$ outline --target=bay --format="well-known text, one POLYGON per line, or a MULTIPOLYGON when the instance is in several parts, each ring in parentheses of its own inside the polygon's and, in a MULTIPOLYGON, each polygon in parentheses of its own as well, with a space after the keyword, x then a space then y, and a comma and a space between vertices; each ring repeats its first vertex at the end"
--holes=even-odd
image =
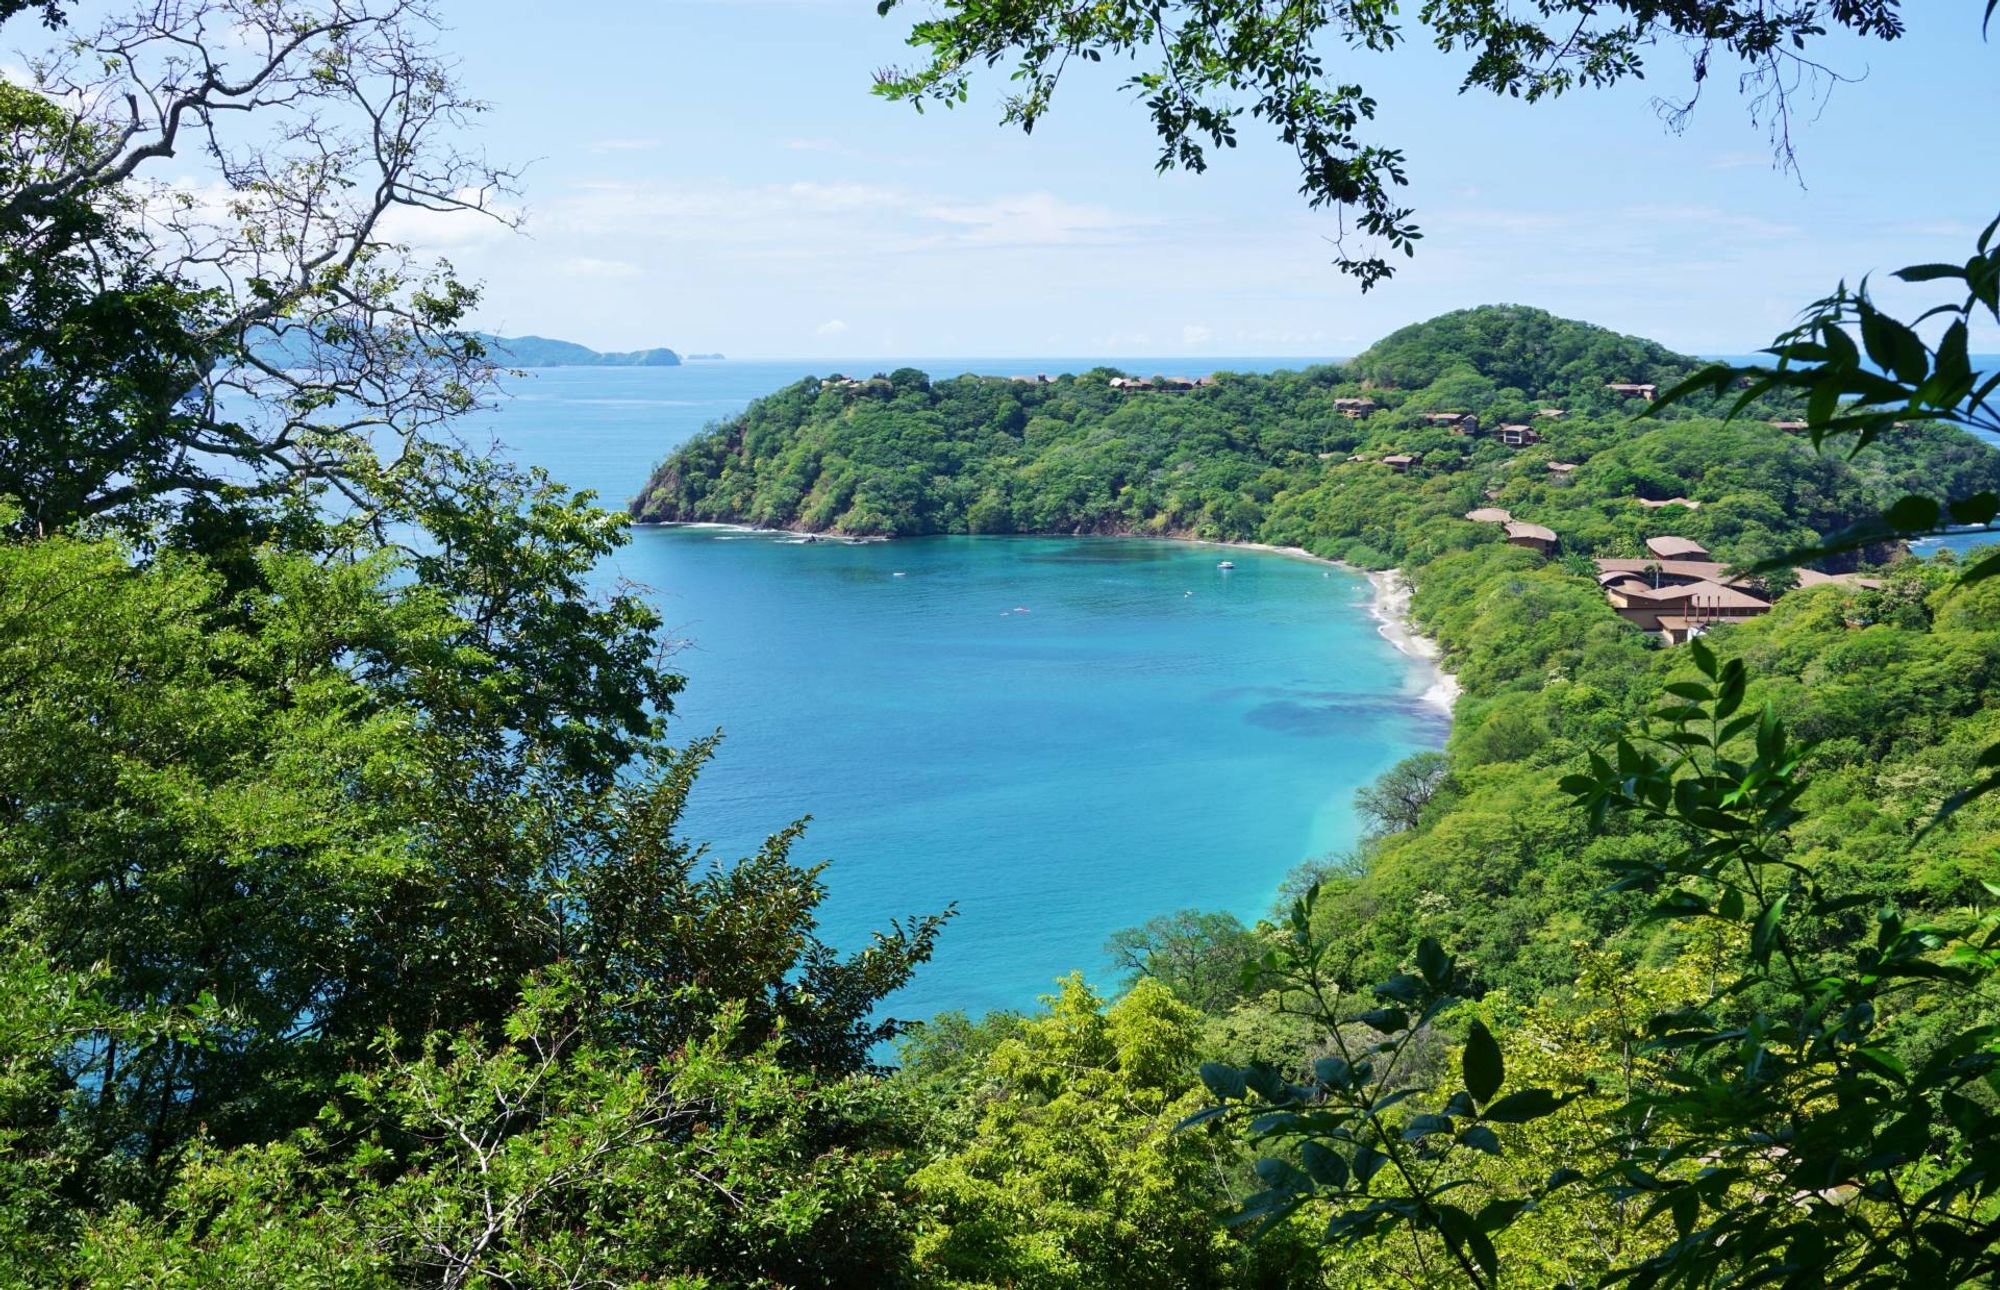
MULTIPOLYGON (((688 683, 671 722, 676 743, 720 728, 725 741, 695 790, 684 832, 733 859, 800 815, 813 817, 794 858, 829 862, 822 932, 840 948, 855 949, 893 917, 958 907, 934 960, 889 1007, 896 1016, 1029 1005, 1070 969, 1115 986, 1101 947, 1111 931, 1178 908, 1223 909, 1251 919, 1267 911, 1281 878, 1301 860, 1351 847, 1358 835, 1353 792, 1408 753, 1442 743, 1446 717, 1423 693, 1432 678, 1380 636, 1363 577, 1284 556, 1157 541, 1075 538, 934 538, 849 544, 715 527, 643 528, 602 574, 639 584, 663 614, 688 683)), ((674 443, 809 370, 875 372, 903 363, 695 364, 669 369, 552 369, 520 378, 484 425, 504 452, 619 506, 674 443)), ((924 368, 1012 373, 1086 369, 1095 360, 960 362, 924 368)), ((1183 372, 1189 364, 1124 359, 1127 370, 1183 372)), ((1298 360, 1234 360, 1228 370, 1270 370, 1298 360)))

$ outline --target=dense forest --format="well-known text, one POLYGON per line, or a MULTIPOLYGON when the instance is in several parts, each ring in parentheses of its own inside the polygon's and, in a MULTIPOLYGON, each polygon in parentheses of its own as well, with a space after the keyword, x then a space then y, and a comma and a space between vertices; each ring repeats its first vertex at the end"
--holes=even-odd
POLYGON ((2000 480, 1991 451, 1959 432, 1912 425, 1846 463, 1764 423, 1791 415, 1781 404, 1725 423, 1715 401, 1674 405, 1656 419, 1634 419, 1644 400, 1607 388, 1624 382, 1663 388, 1701 366, 1646 342, 1521 307, 1464 310, 1394 334, 1347 365, 1265 375, 1216 374, 1213 384, 1184 391, 1126 391, 1109 368, 1043 382, 964 376, 938 382, 911 368, 867 379, 802 380, 675 450, 630 507, 639 522, 718 521, 856 534, 997 533, 1140 534, 1275 542, 1377 568, 1404 561, 1411 545, 1472 543, 1480 532, 1459 522, 1467 511, 1489 503, 1559 532, 1569 553, 1632 556, 1667 521, 1639 502, 1684 496, 1702 506, 1672 513, 1674 530, 1744 560, 1775 553, 1856 521, 1910 490, 1960 496, 2000 480), (1497 432, 1501 426, 1527 426, 1536 442, 1509 448, 1497 432), (1442 423, 1446 413, 1476 416, 1480 433, 1442 423), (1398 454, 1416 458, 1405 475, 1382 463, 1398 454), (1339 407, 1360 400, 1374 409, 1350 418, 1339 407))
MULTIPOLYGON (((898 1017, 895 995, 949 933, 952 910, 889 911, 866 944, 833 947, 817 913, 838 872, 793 857, 800 803, 772 802, 769 839, 734 858, 685 836, 682 809, 715 743, 684 735, 659 614, 635 590, 601 586, 630 520, 544 474, 466 448, 455 432, 498 394, 492 339, 468 330, 478 290, 395 238, 397 216, 515 219, 516 176, 453 136, 483 105, 421 0, 0 1, 0 25, 42 46, 0 81, 0 1287, 991 1287, 995 1289, 1990 1284, 2000 1272, 1999 585, 1948 559, 1908 559, 1894 535, 1953 516, 2000 514, 1996 454, 1956 432, 1891 411, 1853 339, 1829 323, 1806 365, 1875 398, 1875 440, 1849 459, 1769 423, 1803 414, 1816 433, 1847 405, 1816 389, 1795 404, 1753 387, 1743 417, 1719 420, 1730 386, 1673 401, 1692 364, 1654 346, 1524 309, 1473 310, 1398 333, 1346 367, 1185 384, 1104 371, 1040 384, 919 373, 808 381, 686 446, 648 484, 635 512, 864 533, 1098 531, 1261 539, 1396 566, 1414 580, 1414 612, 1465 684, 1448 747, 1410 759, 1360 794, 1370 829, 1288 878, 1269 917, 1171 909, 1137 927, 1106 930, 1121 980, 1055 982, 1037 1009, 985 1016, 898 1017), (1806 580, 1773 562, 1756 576, 1770 612, 1671 647, 1615 614, 1589 565, 1666 534, 1699 540, 1725 562, 1752 563, 1857 523, 1866 581, 1806 580), (1500 505, 1557 535, 1522 546, 1465 512, 1500 505)), ((1963 328, 1927 345, 1842 295, 1876 364, 1944 411, 1970 400, 1963 328)), ((1811 8, 1673 14, 1663 32, 1719 32, 1732 48, 1818 33, 1811 8)), ((997 51, 1054 12, 1086 49, 1116 5, 947 6, 1011 24, 997 51)), ((1307 156, 1339 148, 1341 96, 1302 92, 1288 103, 1307 156)), ((1925 274, 2000 312, 2000 251, 1925 274)), ((1505 80, 1534 26, 1491 20, 1484 73, 1505 80)), ((1233 59, 1268 50, 1267 5, 1233 59)), ((1320 176, 1349 187, 1399 154, 1320 176)), ((1630 42, 1590 45, 1608 76, 1630 42)))
MULTIPOLYGON (((1157 1197, 1191 1144, 1155 1133, 1172 1117, 1156 1103, 1121 1097, 1129 1141, 1080 1180, 1070 1086, 1023 1082, 1024 1063, 1058 1027, 1116 1025, 1170 989, 1195 1053, 1220 1064, 1267 1062, 1282 1070, 1320 1048, 1293 997, 1244 965, 1268 962, 1301 893, 1312 891, 1308 931, 1345 991, 1393 976, 1422 940, 1451 947, 1460 1031, 1475 1016, 1505 1037, 1506 1060, 1573 1091, 1564 1114, 1507 1132, 1508 1157, 1472 1156, 1452 1182, 1523 1203, 1540 1171, 1617 1163, 1587 1125, 1629 1104, 1639 1083, 1680 1078, 1667 1056, 1637 1076, 1629 1061, 1647 1016, 1697 1005, 1731 944, 1650 914, 1658 895, 1613 880, 1686 847, 1685 820, 1593 828, 1563 781, 1700 678, 1688 649, 1665 649, 1611 611, 1587 556, 1644 556, 1644 538, 1673 533, 1746 565, 1860 521, 1906 493, 1956 497, 2000 486, 2000 455, 1955 429, 1912 424, 1845 461, 1770 423, 1794 414, 1775 404, 1728 421, 1696 402, 1653 415, 1609 384, 1670 384, 1696 365, 1645 343, 1522 308, 1468 310, 1399 332, 1346 366, 1264 376, 1218 375, 1213 386, 1127 393, 1100 370, 1043 384, 969 377, 934 383, 909 370, 851 384, 807 381, 778 393, 675 452, 633 506, 640 518, 701 518, 860 532, 1097 532, 1259 539, 1404 572, 1416 585, 1413 613, 1465 685, 1447 752, 1411 758, 1362 796, 1373 830, 1354 851, 1305 864, 1263 926, 1201 911, 1169 912, 1112 940, 1132 993, 1107 1009, 1072 980, 1035 1017, 941 1018, 908 1042, 899 1077, 971 1116, 916 1181, 932 1200, 916 1248, 958 1284, 1466 1284, 1464 1268, 1427 1266, 1420 1244, 1381 1238, 1327 1253, 1270 1237, 1201 1273, 1187 1248, 1134 1269, 1073 1206, 1084 1185, 1091 1216, 1157 1197), (1524 549, 1464 513, 1494 505, 1558 533, 1555 552, 1524 549), (1478 414, 1482 432, 1462 435, 1424 419, 1434 411, 1478 414), (1509 448, 1492 431, 1505 424, 1533 425, 1540 441, 1509 448)), ((1749 679, 1740 701, 1810 742, 1783 860, 1841 898, 1796 931, 1798 953, 1835 956, 1888 907, 1937 918, 1991 901, 2000 811, 1975 803, 1936 833, 1924 827, 2000 734, 1990 695, 2000 662, 1999 591, 1958 587, 1950 556, 1919 562, 1882 543, 1859 552, 1880 566, 1866 584, 1796 587, 1790 574, 1769 577, 1774 611, 1707 637, 1749 679)), ((1676 1218, 1599 1194, 1542 1198, 1493 1241, 1519 1284, 1588 1284, 1673 1239, 1676 1218)), ((1946 991, 1900 1005, 1870 1041, 1912 1067, 1991 1003, 1946 991)), ((1171 1186, 1193 1242, 1198 1212, 1240 1188, 1225 1169, 1171 1186)), ((1111 1081, 1126 1068, 1109 1041, 1087 1064, 1111 1081)), ((1204 1098, 1186 1063, 1165 1094, 1204 1098)))

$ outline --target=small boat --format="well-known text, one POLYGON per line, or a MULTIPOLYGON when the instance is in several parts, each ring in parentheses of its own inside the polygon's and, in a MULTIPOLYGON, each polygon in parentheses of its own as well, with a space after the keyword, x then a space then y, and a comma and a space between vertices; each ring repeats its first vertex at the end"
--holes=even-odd
POLYGON ((1222 560, 1216 567, 1220 570, 1233 570, 1235 566, 1232 561, 1222 560))
POLYGON ((895 578, 902 578, 906 576, 905 572, 901 571, 894 571, 891 576, 895 578))

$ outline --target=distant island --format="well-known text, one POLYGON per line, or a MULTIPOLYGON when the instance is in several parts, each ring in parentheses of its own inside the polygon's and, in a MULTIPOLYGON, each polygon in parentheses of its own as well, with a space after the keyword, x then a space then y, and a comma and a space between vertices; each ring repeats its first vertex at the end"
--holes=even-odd
POLYGON ((601 352, 577 343, 535 336, 508 338, 483 334, 478 338, 487 346, 495 360, 507 365, 523 368, 588 367, 668 367, 681 365, 682 357, 670 348, 654 348, 625 352, 601 352))
POLYGON ((687 361, 724 361, 726 357, 723 353, 692 353, 685 356, 687 361))
MULTIPOLYGON (((476 332, 471 335, 487 348, 489 358, 500 366, 527 369, 570 367, 669 367, 682 365, 682 358, 676 351, 665 347, 626 352, 601 352, 574 342, 536 336, 508 337, 476 332)), ((310 336, 301 328, 260 339, 252 348, 258 360, 283 368, 304 368, 314 365, 310 336)))

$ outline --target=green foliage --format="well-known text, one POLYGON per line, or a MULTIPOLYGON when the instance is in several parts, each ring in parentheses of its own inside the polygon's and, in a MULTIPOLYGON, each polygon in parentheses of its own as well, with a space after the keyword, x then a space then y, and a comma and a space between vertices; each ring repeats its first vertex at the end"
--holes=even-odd
POLYGON ((1426 750, 1406 758, 1356 794, 1356 810, 1369 822, 1373 833, 1387 834, 1416 828, 1423 820, 1425 812, 1450 786, 1450 761, 1441 753, 1426 750))
POLYGON ((1701 679, 1672 682, 1656 728, 1563 782, 1601 829, 1622 813, 1669 827, 1682 843, 1656 858, 1612 864, 1622 886, 1650 894, 1649 920, 1667 921, 1729 948, 1699 996, 1622 1027, 1621 1050, 1571 1073, 1572 1091, 1510 1086, 1502 1043, 1480 1017, 1466 1020, 1455 1066, 1424 1060, 1422 1037, 1454 1014, 1457 964, 1430 938, 1419 944, 1414 971, 1398 972, 1362 996, 1328 968, 1340 947, 1317 931, 1313 891, 1297 902, 1262 968, 1282 1007, 1310 1018, 1324 1045, 1303 1079, 1268 1064, 1203 1067, 1214 1102, 1182 1127, 1242 1116, 1266 1189, 1248 1198, 1237 1218, 1269 1228, 1309 1209, 1336 1246, 1362 1246, 1407 1231, 1422 1280, 1429 1281, 1426 1241, 1456 1268, 1446 1280, 1495 1285, 1509 1272, 1505 1233, 1525 1217, 1581 1205, 1631 1207, 1638 1217, 1592 1279, 1647 1287, 1761 1278, 1831 1286, 1977 1285, 2000 1269, 2000 1221, 1990 1165, 1999 1135, 2000 1031, 1989 992, 2000 963, 2000 918, 1989 912, 1927 923, 1838 884, 1795 847, 1811 749, 1793 741, 1771 709, 1746 710, 1749 676, 1740 658, 1723 663, 1698 640, 1689 649, 1701 679), (1509 1153, 1536 1151, 1510 1127, 1566 1117, 1594 1143, 1543 1178, 1504 1164, 1509 1153), (1828 941, 1827 925, 1872 910, 1872 935, 1828 941), (1617 1097, 1599 1097, 1598 1077, 1617 1080, 1617 1097))
POLYGON ((1126 974, 1128 988, 1135 988, 1140 981, 1148 978, 1170 988, 1179 999, 1206 1013, 1222 1012, 1241 997, 1243 969, 1261 952, 1257 940, 1233 914, 1185 910, 1157 916, 1136 927, 1121 929, 1108 939, 1105 949, 1114 966, 1126 974))
POLYGON ((1228 1143, 1172 1133, 1173 1124, 1195 1106, 1197 1015, 1160 983, 1145 978, 1109 1009, 1074 975, 1047 1001, 1044 1013, 1015 1024, 968 1079, 979 1109, 977 1122, 914 1179, 924 1216, 916 1247, 921 1280, 928 1285, 1103 1288, 1198 1287, 1254 1282, 1310 1263, 1310 1256, 1278 1244, 1252 1251, 1215 1226, 1212 1213, 1224 1200, 1235 1152, 1228 1143))
POLYGON ((881 1086, 869 1081, 822 1081, 788 1070, 776 1038, 745 1052, 736 1009, 722 1009, 710 1029, 658 1064, 591 1038, 589 999, 574 978, 560 972, 531 983, 497 1043, 470 1032, 432 1035, 411 1053, 392 1035, 382 1036, 380 1062, 343 1080, 343 1098, 289 1139, 229 1152, 197 1151, 155 1219, 127 1205, 89 1231, 78 1259, 81 1277, 93 1284, 244 1285, 465 1285, 491 1282, 526 1287, 667 1280, 673 1284, 893 1284, 909 1244, 909 1220, 896 1202, 905 1182, 903 1119, 881 1086))
POLYGON ((908 1235, 893 1202, 907 1131, 871 1068, 873 1049, 901 1029, 877 1007, 929 954, 942 920, 916 917, 843 957, 815 935, 821 871, 789 860, 795 825, 746 861, 723 867, 676 832, 690 786, 714 741, 670 751, 658 732, 678 680, 655 667, 652 615, 629 599, 593 600, 581 578, 623 535, 622 522, 539 480, 459 462, 461 484, 417 513, 445 541, 414 554, 370 544, 363 530, 311 529, 318 551, 260 545, 227 566, 169 547, 142 561, 117 541, 53 535, 0 545, 0 910, 23 952, 0 963, 0 1134, 6 1142, 0 1276, 41 1284, 40 1266, 119 1285, 146 1267, 183 1268, 185 1282, 297 1284, 503 1274, 530 1285, 575 1268, 682 1269, 693 1279, 759 1266, 780 1283, 898 1274, 908 1235), (488 1207, 519 1217, 487 1233, 488 1207))

